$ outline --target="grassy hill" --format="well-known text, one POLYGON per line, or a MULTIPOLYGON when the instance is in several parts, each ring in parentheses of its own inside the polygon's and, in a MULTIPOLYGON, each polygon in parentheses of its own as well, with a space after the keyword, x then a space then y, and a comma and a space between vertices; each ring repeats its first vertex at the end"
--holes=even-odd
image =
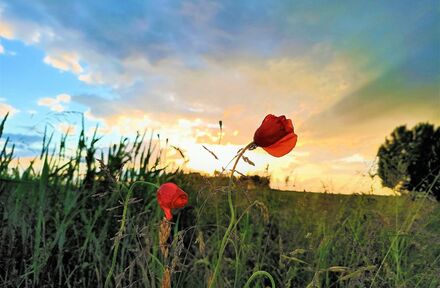
MULTIPOLYGON (((233 193, 239 224, 230 236, 230 243, 225 252, 218 287, 242 287, 254 270, 264 270, 270 273, 279 287, 437 287, 440 270, 440 206, 426 198, 370 196, 285 192, 260 187, 250 190, 237 186, 233 193)), ((0 277, 3 285, 9 287, 41 286, 54 287, 101 287, 111 266, 112 244, 120 226, 124 198, 127 194, 127 187, 118 183, 114 188, 100 192, 58 183, 50 173, 44 173, 39 177, 23 177, 20 181, 2 182, 0 198, 2 218, 0 240, 0 277)), ((206 287, 215 265, 220 242, 228 223, 229 215, 225 191, 229 186, 218 186, 209 178, 195 186, 185 174, 164 175, 157 177, 158 182, 173 180, 182 186, 190 195, 190 206, 178 212, 171 243, 174 269, 172 277, 173 287, 206 287)), ((126 228, 121 239, 112 286, 159 287, 164 263, 158 250, 158 225, 162 216, 155 200, 155 189, 139 186, 135 190, 129 206, 126 228)), ((268 279, 255 281, 253 288, 269 284, 268 279)))

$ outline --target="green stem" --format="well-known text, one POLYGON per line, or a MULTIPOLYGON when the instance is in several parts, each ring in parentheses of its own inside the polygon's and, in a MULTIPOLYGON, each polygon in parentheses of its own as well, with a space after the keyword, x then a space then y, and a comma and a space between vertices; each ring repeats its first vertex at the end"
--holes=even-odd
POLYGON ((131 186, 125 199, 121 223, 118 233, 116 234, 113 253, 111 266, 106 278, 105 282, 104 287, 108 287, 111 278, 116 264, 116 260, 118 253, 120 241, 121 238, 125 229, 126 218, 128 213, 128 206, 133 190, 134 186, 137 184, 146 184, 154 186, 155 188, 159 188, 159 186, 153 183, 145 181, 135 181, 131 186))
POLYGON ((210 288, 213 287, 216 282, 218 273, 219 273, 221 265, 223 255, 228 241, 229 236, 234 227, 236 218, 234 205, 233 204, 231 191, 232 187, 231 186, 234 172, 239 161, 245 152, 247 150, 255 144, 251 142, 241 150, 237 157, 231 172, 230 181, 230 186, 228 190, 228 201, 230 213, 230 222, 224 235, 222 239, 217 259, 217 262, 212 276, 208 287, 210 288))
POLYGON ((234 283, 234 287, 236 287, 238 277, 239 267, 239 252, 237 248, 237 246, 234 241, 232 241, 229 237, 228 242, 230 242, 234 249, 236 257, 235 262, 235 274, 234 283))
POLYGON ((216 265, 210 282, 208 287, 211 288, 215 284, 217 275, 219 271, 221 264, 221 262, 230 232, 231 232, 235 222, 235 210, 232 201, 232 197, 230 189, 228 189, 228 200, 231 217, 230 215, 230 222, 224 235, 222 239, 216 265))
POLYGON ((249 278, 244 286, 244 288, 248 288, 251 283, 256 277, 261 276, 265 276, 269 279, 271 283, 271 287, 273 288, 277 287, 275 286, 275 282, 273 278, 270 273, 269 273, 265 271, 257 271, 253 273, 250 278, 249 278))

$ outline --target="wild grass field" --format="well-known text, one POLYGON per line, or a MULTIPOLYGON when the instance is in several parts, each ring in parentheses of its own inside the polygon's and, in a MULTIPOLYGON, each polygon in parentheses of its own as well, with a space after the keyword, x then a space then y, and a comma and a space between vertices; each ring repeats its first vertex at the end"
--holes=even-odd
MULTIPOLYGON (((126 138, 99 154, 97 148, 99 141, 97 134, 88 140, 82 131, 78 139, 75 153, 66 153, 66 137, 57 142, 49 136, 45 137, 40 156, 35 161, 42 163, 41 169, 34 164, 23 170, 15 167, 13 145, 3 138, 4 146, 0 153, 0 287, 162 287, 163 274, 167 266, 171 274, 171 287, 432 287, 440 287, 440 205, 424 193, 389 197, 365 195, 339 195, 270 190, 266 178, 235 177, 231 183, 226 175, 209 177, 194 173, 188 174, 179 169, 167 169, 160 164, 161 153, 149 137, 140 136, 130 143, 126 138), (167 259, 161 254, 159 244, 159 226, 164 215, 156 200, 156 188, 144 181, 159 185, 166 182, 174 182, 189 194, 189 205, 176 213, 171 228, 170 255, 167 259), (228 195, 234 205, 229 208, 228 195)), ((0 126, 0 138, 5 123, 0 126)))

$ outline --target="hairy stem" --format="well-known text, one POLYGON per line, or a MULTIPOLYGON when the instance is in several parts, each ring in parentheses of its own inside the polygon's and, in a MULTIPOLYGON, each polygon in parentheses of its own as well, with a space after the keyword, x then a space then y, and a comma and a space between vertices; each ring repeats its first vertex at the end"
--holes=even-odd
POLYGON ((234 172, 239 161, 245 152, 247 150, 255 144, 251 142, 241 150, 237 157, 231 172, 230 179, 230 186, 228 190, 228 201, 230 213, 230 222, 224 235, 222 239, 217 259, 217 262, 208 287, 210 288, 215 286, 216 279, 220 270, 222 259, 228 240, 230 234, 234 227, 236 219, 235 208, 233 204, 231 191, 232 189, 232 181, 234 172))

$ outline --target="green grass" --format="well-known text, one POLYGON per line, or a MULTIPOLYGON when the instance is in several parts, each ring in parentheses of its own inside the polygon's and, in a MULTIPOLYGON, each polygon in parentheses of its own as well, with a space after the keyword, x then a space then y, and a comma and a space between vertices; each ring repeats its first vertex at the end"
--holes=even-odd
MULTIPOLYGON (((109 287, 159 287, 164 267, 173 267, 172 287, 207 287, 221 256, 221 260, 214 287, 271 287, 271 277, 277 287, 440 287, 440 206, 426 195, 406 195, 398 197, 323 194, 276 191, 263 184, 249 190, 243 180, 231 185, 226 177, 205 177, 198 174, 186 174, 179 170, 170 171, 161 165, 161 153, 152 140, 140 135, 131 143, 124 138, 97 157, 99 138, 95 135, 89 139, 81 132, 75 154, 67 156, 65 137, 60 140, 61 144, 53 145, 51 137, 45 137, 41 154, 36 160, 44 164, 40 170, 33 163, 24 171, 12 166, 13 153, 11 144, 6 142, 0 149, 0 287, 104 287, 107 276, 109 287), (156 188, 152 185, 132 184, 136 181, 144 181, 158 185, 172 180, 190 194, 190 205, 176 214, 170 245, 170 259, 162 259, 158 244, 158 225, 163 216, 155 198, 156 188), (231 192, 236 220, 227 237, 224 252, 219 254, 221 243, 230 222, 230 212, 228 206, 228 191, 231 192), (101 165, 96 159, 103 159, 101 165)), ((1 138, 4 122, 0 126, 1 138)))

